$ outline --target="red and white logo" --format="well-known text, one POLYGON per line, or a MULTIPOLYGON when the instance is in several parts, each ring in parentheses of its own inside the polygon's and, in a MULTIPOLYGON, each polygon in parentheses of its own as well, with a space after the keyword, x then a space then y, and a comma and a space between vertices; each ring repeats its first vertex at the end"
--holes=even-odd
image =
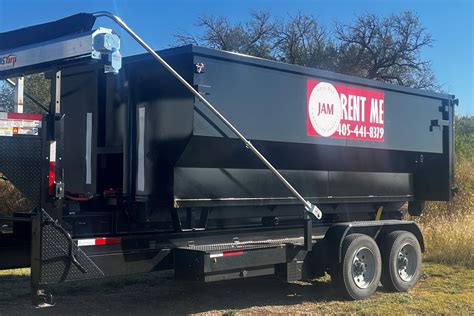
POLYGON ((359 88, 351 86, 336 84, 314 80, 308 80, 307 101, 308 110, 307 123, 307 136, 314 136, 353 139, 371 141, 384 141, 384 93, 380 91, 359 88))
POLYGON ((17 56, 13 54, 11 54, 4 56, 0 56, 0 67, 3 68, 9 67, 10 68, 14 68, 17 61, 17 56))
POLYGON ((310 95, 308 103, 308 114, 312 125, 317 133, 322 136, 328 137, 334 134, 339 126, 341 120, 342 114, 341 104, 338 92, 332 84, 324 82, 319 82, 313 89, 310 95))

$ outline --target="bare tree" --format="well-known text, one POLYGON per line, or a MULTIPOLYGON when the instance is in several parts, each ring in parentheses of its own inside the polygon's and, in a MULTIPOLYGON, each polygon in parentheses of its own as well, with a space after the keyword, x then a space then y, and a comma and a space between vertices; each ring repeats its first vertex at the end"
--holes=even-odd
POLYGON ((10 111, 13 109, 14 105, 14 88, 8 84, 5 80, 0 80, 0 111, 10 111))
POLYGON ((225 17, 216 17, 204 16, 200 18, 197 26, 204 28, 204 35, 196 36, 189 33, 178 34, 176 37, 178 44, 192 44, 242 53, 264 58, 313 67, 322 67, 326 64, 328 59, 325 50, 329 42, 325 30, 319 26, 316 20, 313 16, 299 13, 294 16, 289 16, 288 20, 273 20, 268 12, 252 12, 249 22, 244 24, 240 23, 232 24, 225 17))
POLYGON ((398 15, 393 14, 382 19, 372 14, 360 16, 352 24, 346 25, 337 23, 335 29, 336 38, 340 41, 336 69, 342 72, 378 80, 419 88, 432 89, 437 87, 434 78, 429 61, 421 59, 420 55, 422 48, 432 46, 432 38, 423 27, 417 15, 411 12, 405 12, 398 15))
POLYGON ((238 52, 264 58, 268 58, 272 59, 273 40, 275 25, 271 20, 268 12, 258 11, 260 12, 252 12, 250 21, 244 24, 240 23, 235 24, 231 24, 227 18, 222 17, 204 16, 200 17, 197 26, 204 28, 204 34, 199 36, 195 36, 189 33, 179 34, 176 37, 178 44, 194 44, 224 50, 238 52))
POLYGON ((289 17, 288 21, 282 21, 276 24, 275 35, 276 42, 274 46, 274 53, 277 59, 293 64, 297 64, 311 67, 326 68, 331 64, 327 49, 331 47, 330 42, 324 29, 318 25, 316 20, 313 16, 300 13, 289 17))
MULTIPOLYGON (((44 73, 39 73, 26 76, 25 77, 24 85, 25 83, 24 110, 25 113, 39 113, 43 110, 37 105, 39 104, 44 108, 49 106, 50 100, 50 80, 46 79, 44 73)), ((13 86, 5 80, 0 80, 0 111, 13 111, 14 107, 14 86, 13 86)))
POLYGON ((273 19, 268 12, 253 12, 247 24, 237 23, 233 24, 223 17, 218 18, 205 16, 200 18, 198 25, 204 29, 204 35, 196 37, 190 34, 181 34, 177 36, 178 44, 195 44, 224 50, 228 50, 270 59, 343 73, 413 87, 427 89, 439 89, 432 71, 430 62, 421 58, 421 50, 432 45, 433 40, 422 25, 417 15, 412 12, 406 12, 381 18, 372 14, 360 15, 354 22, 347 24, 336 23, 333 37, 318 24, 316 18, 310 15, 300 13, 281 20, 273 19))

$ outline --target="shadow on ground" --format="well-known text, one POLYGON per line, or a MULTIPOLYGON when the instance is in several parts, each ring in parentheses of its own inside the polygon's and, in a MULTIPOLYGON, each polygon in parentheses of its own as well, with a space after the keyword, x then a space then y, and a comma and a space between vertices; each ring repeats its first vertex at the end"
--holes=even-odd
POLYGON ((78 282, 53 286, 51 290, 55 295, 56 306, 45 309, 35 309, 30 306, 29 285, 29 277, 0 276, 0 314, 35 314, 79 315, 90 314, 139 315, 143 314, 178 315, 197 313, 219 310, 238 310, 251 307, 266 306, 285 306, 299 304, 306 301, 316 302, 335 298, 327 278, 321 281, 290 283, 275 277, 269 277, 230 281, 206 284, 187 283, 174 280, 172 274, 167 272, 157 272, 149 275, 78 282))

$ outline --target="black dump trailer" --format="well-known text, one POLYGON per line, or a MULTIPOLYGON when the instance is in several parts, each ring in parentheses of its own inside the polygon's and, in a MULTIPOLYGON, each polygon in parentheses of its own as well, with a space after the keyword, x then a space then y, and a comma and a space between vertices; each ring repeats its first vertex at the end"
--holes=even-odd
POLYGON ((405 291, 414 286, 420 276, 423 237, 415 222, 401 220, 403 207, 413 216, 421 216, 425 201, 451 199, 454 191, 453 174, 454 157, 453 124, 455 97, 232 53, 193 46, 187 46, 121 59, 117 34, 106 29, 91 30, 97 16, 109 16, 140 42, 140 38, 117 18, 106 13, 80 14, 55 22, 0 34, 0 79, 7 79, 42 72, 49 83, 51 102, 37 113, 0 113, 0 171, 4 181, 14 185, 30 203, 30 210, 2 216, 4 232, 0 234, 0 269, 31 266, 33 298, 35 304, 53 303, 47 285, 69 281, 173 269, 177 278, 206 282, 276 274, 290 281, 316 277, 329 272, 337 289, 351 299, 365 299, 375 292, 380 280, 388 290, 405 291), (182 84, 171 66, 189 85, 182 84), (322 216, 315 216, 309 209, 321 211, 322 216))

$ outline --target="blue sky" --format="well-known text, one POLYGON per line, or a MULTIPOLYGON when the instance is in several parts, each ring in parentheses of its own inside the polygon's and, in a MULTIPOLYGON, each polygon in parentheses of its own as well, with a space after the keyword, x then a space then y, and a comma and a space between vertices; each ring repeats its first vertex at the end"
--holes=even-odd
MULTIPOLYGON (((208 0, 199 1, 195 0, 147 0, 122 1, 116 0, 62 0, 31 0, 27 1, 17 0, 0 0, 0 32, 57 19, 74 13, 107 10, 119 15, 156 49, 164 48, 174 45, 174 34, 185 31, 193 33, 198 31, 195 26, 196 18, 202 14, 227 16, 232 21, 247 21, 250 10, 267 10, 277 17, 284 17, 288 14, 293 14, 299 11, 315 15, 321 24, 331 31, 335 20, 348 24, 357 14, 370 13, 385 15, 406 10, 414 10, 420 17, 423 24, 435 40, 433 47, 424 49, 422 57, 432 61, 435 74, 445 90, 460 99, 460 105, 457 109, 458 113, 474 115, 474 24, 474 0, 353 0, 349 1, 337 0, 208 0)), ((126 36, 122 42, 125 55, 140 53, 143 51, 126 36)), ((110 25, 105 21, 101 21, 103 26, 110 25)))

